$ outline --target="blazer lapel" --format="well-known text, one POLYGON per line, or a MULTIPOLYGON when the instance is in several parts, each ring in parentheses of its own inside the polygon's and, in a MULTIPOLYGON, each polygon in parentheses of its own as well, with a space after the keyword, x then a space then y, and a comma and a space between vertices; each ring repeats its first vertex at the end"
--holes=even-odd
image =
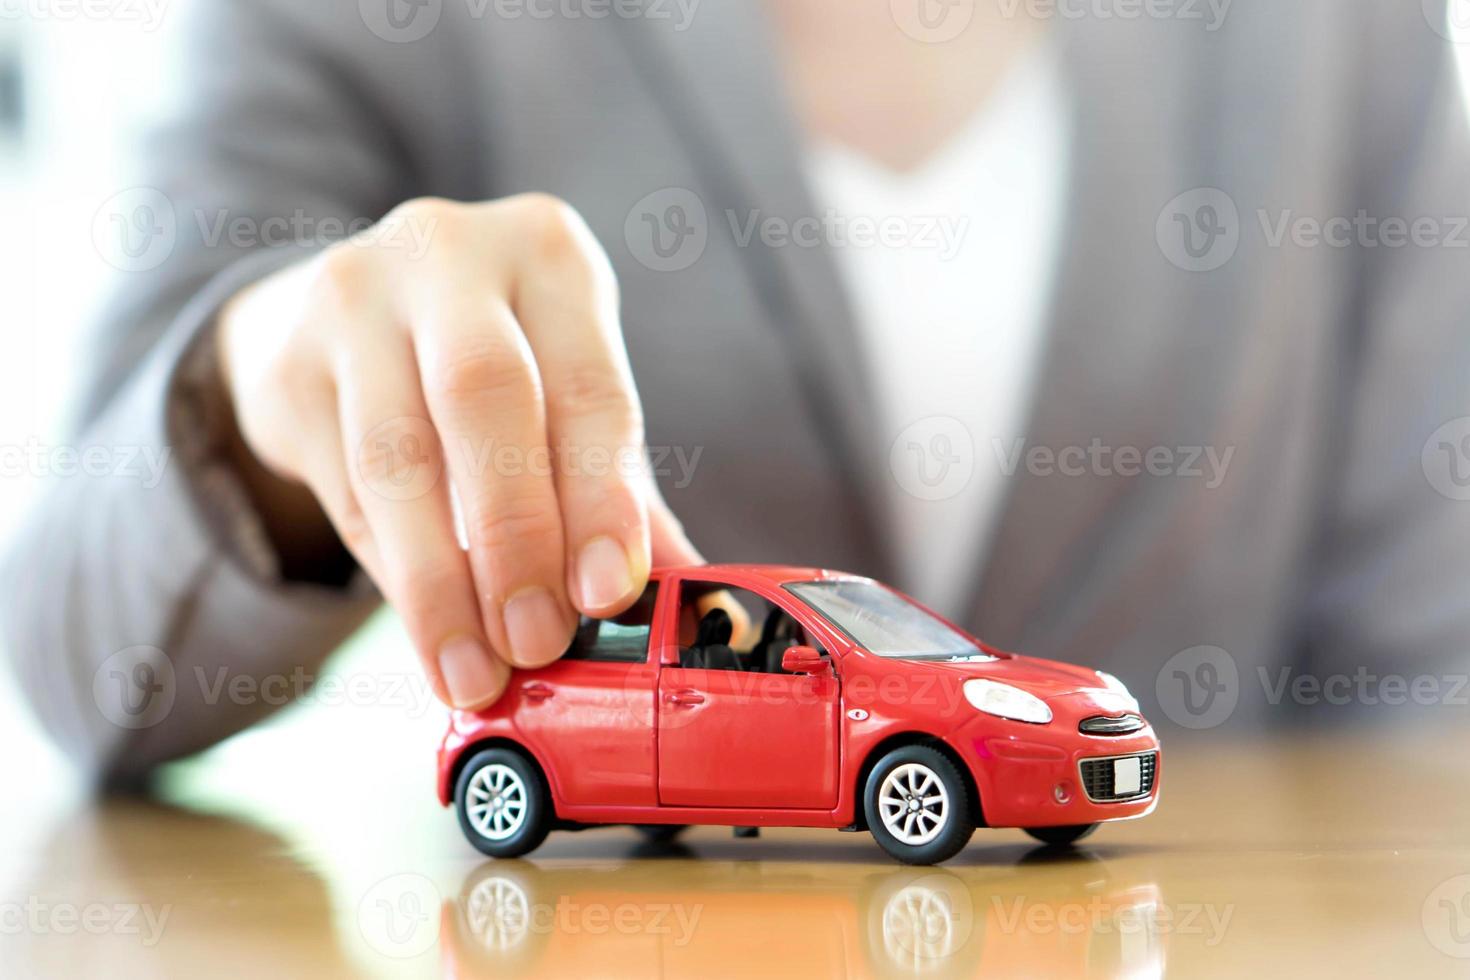
POLYGON ((866 379, 867 368, 854 335, 852 313, 834 263, 825 246, 763 245, 758 230, 760 220, 818 217, 802 168, 796 126, 782 92, 781 79, 760 4, 719 2, 702 5, 681 31, 664 19, 625 18, 621 32, 650 97, 668 116, 701 170, 701 190, 712 235, 731 235, 742 245, 737 249, 768 314, 768 328, 775 331, 796 368, 808 410, 824 436, 830 463, 854 491, 861 511, 857 516, 875 575, 890 569, 891 544, 878 517, 886 462, 866 445, 877 428, 866 379))
MULTIPOLYGON (((1191 189, 1184 153, 1190 126, 1208 121, 1189 118, 1182 92, 1187 86, 1187 45, 1161 43, 1132 21, 1123 28, 1056 26, 1072 109, 1071 190, 1053 296, 1050 333, 1033 394, 1025 448, 1088 447, 1095 439, 1110 447, 1169 444, 1170 435, 1195 428, 1179 412, 1192 398, 1179 396, 1184 379, 1171 367, 1175 345, 1194 341, 1159 327, 1169 323, 1178 270, 1168 264, 1155 241, 1155 221, 1167 201, 1159 198, 1159 188, 1191 189)), ((1028 467, 1024 454, 1003 466, 1014 465, 988 555, 981 557, 971 621, 977 630, 1001 645, 1041 652, 1057 652, 1099 612, 1104 591, 1117 581, 1109 567, 1129 561, 1143 544, 1159 539, 1147 532, 1148 523, 1165 519, 1152 505, 1153 484, 1141 491, 1127 480, 1090 471, 1074 477, 1028 467)), ((980 444, 978 465, 1003 465, 999 449, 980 444)))

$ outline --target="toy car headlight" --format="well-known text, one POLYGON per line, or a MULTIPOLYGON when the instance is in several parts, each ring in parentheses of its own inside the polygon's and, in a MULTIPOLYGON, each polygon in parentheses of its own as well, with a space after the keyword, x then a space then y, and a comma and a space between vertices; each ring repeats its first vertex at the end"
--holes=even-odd
POLYGON ((1124 683, 1112 674, 1100 670, 1095 672, 1101 680, 1105 688, 1121 696, 1126 699, 1131 709, 1135 711, 1139 710, 1138 703, 1124 683))
POLYGON ((971 679, 964 682, 963 689, 966 698, 972 706, 981 711, 999 717, 1036 724, 1045 724, 1052 720, 1052 712, 1045 702, 1030 693, 1009 685, 984 679, 971 679))

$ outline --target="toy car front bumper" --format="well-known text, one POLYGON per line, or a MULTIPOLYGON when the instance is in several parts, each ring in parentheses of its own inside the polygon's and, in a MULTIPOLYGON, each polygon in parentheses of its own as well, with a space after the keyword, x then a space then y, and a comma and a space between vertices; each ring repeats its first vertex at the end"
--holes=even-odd
POLYGON ((986 717, 972 720, 947 739, 965 760, 975 779, 986 824, 992 827, 1036 827, 1084 824, 1142 816, 1157 805, 1162 769, 1158 740, 1150 726, 1126 736, 1092 736, 1079 733, 1074 723, 1059 718, 1049 725, 1026 725, 986 717))

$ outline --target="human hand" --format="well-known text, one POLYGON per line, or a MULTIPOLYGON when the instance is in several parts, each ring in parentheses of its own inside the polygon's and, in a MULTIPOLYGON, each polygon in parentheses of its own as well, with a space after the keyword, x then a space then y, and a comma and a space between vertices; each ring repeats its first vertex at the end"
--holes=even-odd
POLYGON ((581 614, 608 617, 628 607, 644 588, 651 565, 700 561, 661 497, 646 466, 641 409, 621 337, 616 281, 605 253, 570 206, 540 194, 482 203, 422 199, 402 204, 362 239, 345 242, 242 291, 223 308, 218 325, 220 370, 244 445, 266 471, 310 490, 341 539, 402 617, 437 695, 456 708, 477 709, 496 700, 512 667, 540 667, 564 653, 581 614), (457 541, 449 488, 452 484, 462 511, 469 551, 457 541), (428 241, 421 251, 401 246, 408 239, 428 241))

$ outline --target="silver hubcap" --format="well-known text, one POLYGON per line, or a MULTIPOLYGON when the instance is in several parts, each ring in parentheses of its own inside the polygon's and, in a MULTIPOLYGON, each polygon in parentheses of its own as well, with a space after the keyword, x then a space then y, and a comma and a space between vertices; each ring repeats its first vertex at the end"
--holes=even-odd
POLYGON ((939 777, 929 767, 916 763, 908 763, 896 767, 883 781, 878 792, 879 815, 887 831, 902 844, 917 846, 931 842, 945 828, 950 810, 949 797, 939 777))
POLYGON ((466 803, 469 819, 476 832, 489 840, 505 840, 519 831, 525 820, 528 803, 528 795, 524 782, 514 770, 504 764, 490 763, 475 773, 468 785, 466 803))

